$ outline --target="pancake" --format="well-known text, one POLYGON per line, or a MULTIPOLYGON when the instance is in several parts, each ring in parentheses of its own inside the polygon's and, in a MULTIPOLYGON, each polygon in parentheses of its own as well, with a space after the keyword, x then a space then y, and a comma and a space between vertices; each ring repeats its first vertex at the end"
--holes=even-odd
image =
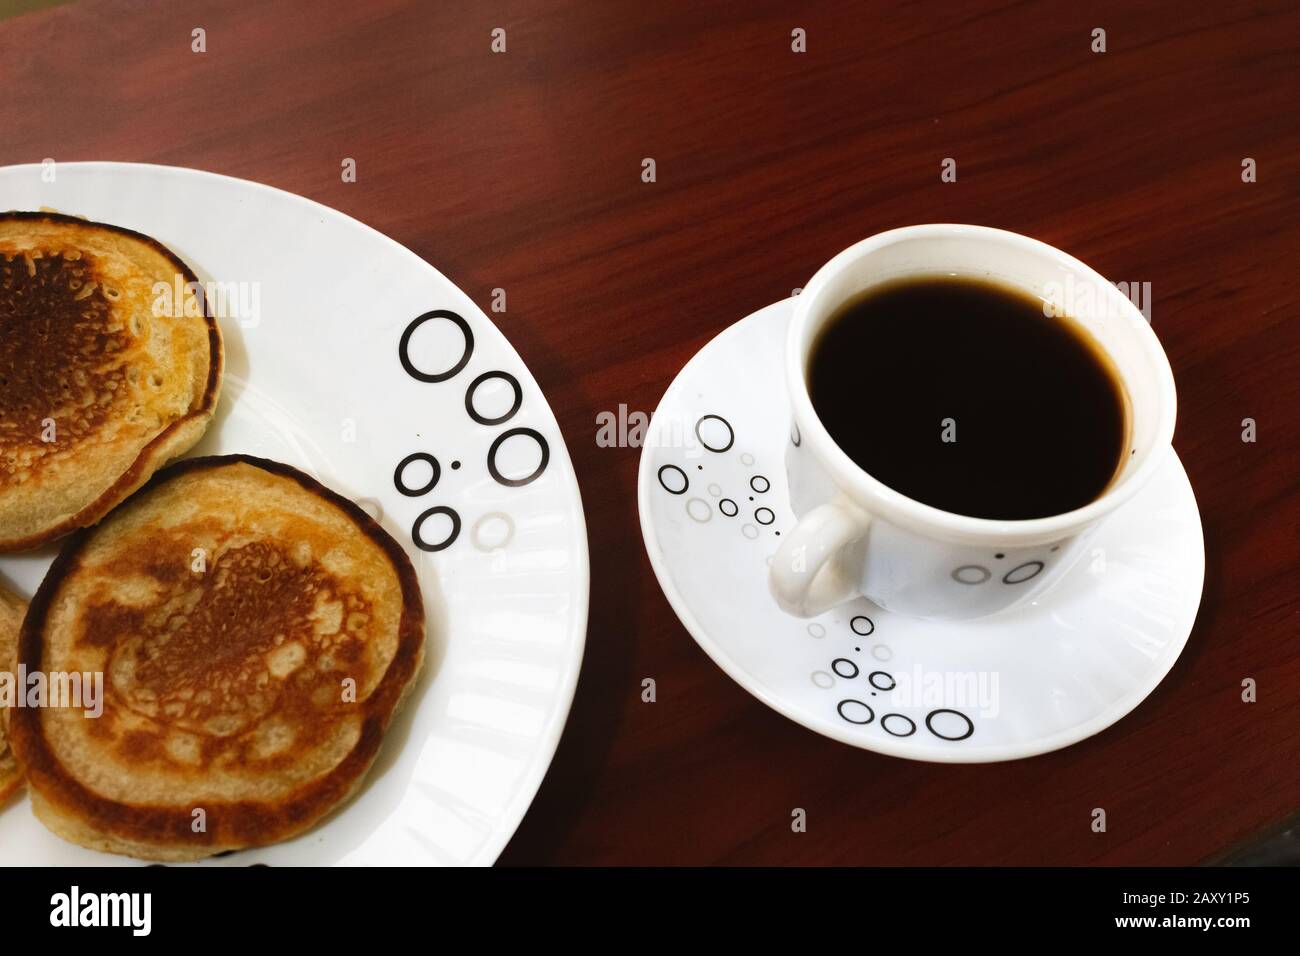
POLYGON ((155 240, 125 229, 52 213, 0 212, 0 553, 30 549, 98 520, 146 481, 158 467, 192 447, 209 424, 217 403, 222 364, 222 343, 215 319, 207 317, 193 270, 155 240), (181 295, 160 293, 159 283, 181 295))
MULTIPOLYGON (((0 587, 0 672, 12 673, 15 669, 17 638, 25 610, 25 604, 15 596, 0 587)), ((0 713, 0 805, 21 785, 22 771, 8 742, 6 730, 8 713, 0 713)))
POLYGON ((307 830, 355 791, 371 766, 395 711, 411 686, 424 658, 424 609, 414 570, 402 547, 359 507, 287 465, 241 455, 185 460, 164 470, 101 523, 71 536, 33 598, 20 634, 19 659, 31 670, 104 673, 103 713, 97 719, 71 707, 14 710, 11 743, 25 766, 35 814, 55 833, 82 846, 153 860, 180 861, 281 841, 307 830))

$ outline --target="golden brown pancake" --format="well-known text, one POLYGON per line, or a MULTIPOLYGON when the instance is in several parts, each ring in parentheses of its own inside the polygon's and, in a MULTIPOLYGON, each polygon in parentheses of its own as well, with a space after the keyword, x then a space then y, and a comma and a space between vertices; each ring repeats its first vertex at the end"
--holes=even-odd
MULTIPOLYGON (((26 604, 4 589, 0 587, 0 673, 13 673, 16 669, 16 651, 18 634, 25 610, 26 604)), ((19 786, 22 780, 22 771, 8 742, 6 730, 8 713, 0 713, 0 803, 4 802, 19 786)))
POLYGON ((192 269, 154 239, 125 229, 52 213, 0 212, 0 553, 30 549, 99 519, 143 484, 158 467, 191 447, 203 433, 216 409, 222 365, 222 343, 215 319, 206 315, 192 269))
POLYGON ((373 762, 390 721, 422 664, 425 618, 415 572, 402 547, 359 507, 289 466, 246 456, 189 459, 166 469, 98 525, 70 537, 33 599, 21 632, 19 658, 30 670, 105 673, 103 713, 97 720, 78 709, 14 710, 10 736, 26 769, 35 813, 52 831, 79 845, 143 858, 176 861, 284 840, 306 830, 355 791, 373 762))

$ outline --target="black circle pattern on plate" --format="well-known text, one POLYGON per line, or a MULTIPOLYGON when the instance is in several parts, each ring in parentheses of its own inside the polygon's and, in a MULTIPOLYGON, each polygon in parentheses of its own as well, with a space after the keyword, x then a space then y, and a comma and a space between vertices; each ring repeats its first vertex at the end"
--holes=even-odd
POLYGON ((870 618, 864 615, 855 615, 850 622, 850 627, 853 632, 860 636, 870 636, 874 631, 874 623, 870 618))
POLYGON ((1010 570, 1003 578, 1003 583, 1013 585, 1025 582, 1037 576, 1045 567, 1043 561, 1033 560, 1024 563, 1010 570), (1017 573, 1032 568, 1033 569, 1012 579, 1017 573))
POLYGON ((770 488, 770 482, 764 475, 754 475, 750 480, 750 487, 757 493, 766 493, 770 488))
POLYGON ((525 486, 538 478, 547 467, 550 455, 549 446, 545 438, 534 429, 525 427, 516 427, 501 433, 493 442, 488 452, 487 463, 489 474, 500 484, 511 487, 525 486), (531 474, 516 479, 506 478, 499 470, 496 463, 496 456, 501 445, 510 438, 516 436, 526 436, 532 438, 540 447, 541 455, 539 463, 531 474))
POLYGON ((432 455, 422 452, 416 452, 404 458, 396 467, 393 478, 396 489, 403 495, 409 497, 418 497, 424 495, 435 487, 440 479, 441 468, 437 459, 432 455), (425 461, 431 466, 431 477, 423 487, 417 488, 411 488, 405 484, 403 474, 406 467, 416 461, 425 461))
POLYGON ((411 533, 413 542, 422 550, 429 552, 438 552, 450 546, 458 537, 461 527, 461 519, 455 510, 446 506, 436 506, 422 513, 414 522, 411 533), (451 531, 445 539, 438 543, 430 544, 422 536, 422 528, 425 521, 437 515, 445 515, 451 520, 451 531))
POLYGON ((724 516, 733 517, 738 514, 738 506, 735 501, 729 498, 723 498, 719 503, 719 509, 724 516))
POLYGON ((511 374, 501 370, 494 370, 483 373, 473 380, 467 389, 465 397, 465 405, 467 413, 475 422, 485 425, 497 425, 506 422, 516 414, 522 405, 522 391, 519 381, 511 374), (479 414, 473 406, 473 397, 478 387, 485 382, 494 379, 501 379, 510 385, 513 391, 513 403, 507 412, 497 418, 488 418, 479 414))
POLYGON ((462 371, 469 361, 474 349, 474 337, 468 322, 458 314, 448 310, 433 310, 419 316, 408 324, 400 339, 399 346, 399 359, 405 371, 412 377, 422 382, 437 383, 451 379, 462 371), (445 319, 458 326, 464 337, 464 347, 462 355, 456 363, 444 373, 426 373, 415 367, 410 358, 408 352, 410 341, 415 331, 423 324, 434 319, 445 319))
POLYGON ((754 512, 754 517, 757 523, 764 526, 772 524, 775 519, 774 513, 771 509, 764 507, 760 507, 754 512))
POLYGON ((888 733, 896 737, 907 737, 913 735, 917 729, 915 722, 904 715, 895 713, 889 713, 881 717, 881 727, 888 733), (908 728, 906 731, 892 730, 889 724, 891 720, 905 722, 908 728))
POLYGON ((657 475, 660 483, 663 488, 671 494, 678 495, 684 494, 689 489, 689 480, 686 474, 680 467, 670 464, 665 464, 659 468, 657 475), (665 477, 665 472, 671 473, 675 473, 680 476, 680 488, 675 489, 671 487, 665 477))
POLYGON ((837 676, 846 679, 855 679, 860 673, 858 666, 853 661, 846 658, 837 658, 832 663, 832 669, 837 676), (841 670, 841 665, 846 665, 852 671, 847 673, 841 670))
POLYGON ((854 699, 846 699, 840 701, 837 707, 837 711, 843 720, 858 725, 866 725, 871 723, 874 719, 874 712, 871 707, 864 702, 854 699), (866 719, 855 719, 844 712, 846 705, 855 705, 866 712, 866 719))
POLYGON ((880 671, 875 671, 868 675, 868 680, 872 687, 879 691, 888 691, 893 690, 896 686, 896 681, 891 675, 886 672, 880 671), (882 682, 887 680, 887 684, 882 682), (878 683, 878 678, 881 679, 878 683))
POLYGON ((734 430, 729 422, 724 418, 715 414, 708 414, 701 417, 695 424, 695 433, 702 446, 715 453, 722 453, 728 451, 733 446, 735 437, 734 430), (704 439, 701 432, 701 426, 710 418, 719 422, 726 427, 728 436, 726 444, 720 447, 715 447, 708 444, 704 439))
POLYGON ((935 736, 941 739, 954 742, 963 740, 972 736, 974 728, 970 718, 958 711, 946 708, 932 710, 926 717, 925 722, 928 730, 935 736), (956 716, 966 723, 966 732, 958 736, 947 736, 936 731, 933 724, 933 718, 941 714, 950 714, 956 716))

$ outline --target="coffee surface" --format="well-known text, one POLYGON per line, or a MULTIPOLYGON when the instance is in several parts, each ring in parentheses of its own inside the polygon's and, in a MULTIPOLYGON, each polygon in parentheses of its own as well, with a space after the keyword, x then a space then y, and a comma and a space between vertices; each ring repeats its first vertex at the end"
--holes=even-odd
POLYGON ((814 409, 836 443, 867 473, 912 499, 956 514, 995 519, 1030 519, 1056 515, 1088 504, 1105 490, 1128 452, 1125 397, 1111 360, 1073 319, 1045 316, 1043 302, 1024 291, 983 280, 936 276, 903 280, 882 285, 845 304, 825 325, 811 352, 807 370, 814 409))

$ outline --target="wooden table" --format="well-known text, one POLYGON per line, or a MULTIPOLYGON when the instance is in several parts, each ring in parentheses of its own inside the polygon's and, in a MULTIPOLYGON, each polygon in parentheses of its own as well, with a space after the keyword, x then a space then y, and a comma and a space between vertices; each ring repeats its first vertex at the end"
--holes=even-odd
POLYGON ((341 209, 408 245, 488 308, 493 288, 507 289, 509 312, 497 319, 545 389, 571 448, 587 509, 593 572, 588 652, 569 726, 547 780, 502 862, 588 864, 1182 864, 1202 861, 1276 826, 1300 808, 1300 645, 1297 641, 1300 425, 1297 196, 1300 192, 1300 10, 1292 0, 1239 4, 995 3, 976 10, 919 3, 656 3, 154 2, 88 0, 0 23, 0 163, 102 159, 186 165, 266 182, 341 209), (676 620, 651 573, 639 532, 634 493, 639 449, 596 446, 596 414, 620 407, 650 412, 677 371, 714 334, 757 308, 787 296, 840 248, 884 228, 926 221, 982 222, 1033 235, 1076 254, 1112 279, 1151 282, 1154 326, 1172 360, 1181 396, 1176 444, 1199 499, 1208 555, 1200 620, 1176 668, 1137 711, 1097 737, 1053 754, 1003 765, 937 766, 887 758, 822 739, 764 707, 715 667, 676 620), (642 678, 657 680, 658 703, 640 702, 642 678), (1092 808, 1107 809, 1108 833, 1090 831, 1092 808), (793 807, 807 809, 808 832, 791 833, 793 807), (1258 442, 1242 443, 1242 419, 1256 419, 1258 442), (506 53, 491 52, 493 28, 506 28, 506 53), (206 30, 207 53, 191 52, 193 28, 206 30), (1258 702, 1242 702, 1242 679, 1257 681, 1258 702), (957 182, 941 182, 943 159, 957 160, 957 182), (807 53, 791 52, 793 29, 806 30, 807 53), (356 159, 357 182, 341 181, 343 159, 356 159), (1243 183, 1243 158, 1257 161, 1257 182, 1243 183), (656 182, 642 182, 642 159, 656 160, 656 182), (1096 27, 1106 29, 1106 53, 1091 50, 1096 27))

